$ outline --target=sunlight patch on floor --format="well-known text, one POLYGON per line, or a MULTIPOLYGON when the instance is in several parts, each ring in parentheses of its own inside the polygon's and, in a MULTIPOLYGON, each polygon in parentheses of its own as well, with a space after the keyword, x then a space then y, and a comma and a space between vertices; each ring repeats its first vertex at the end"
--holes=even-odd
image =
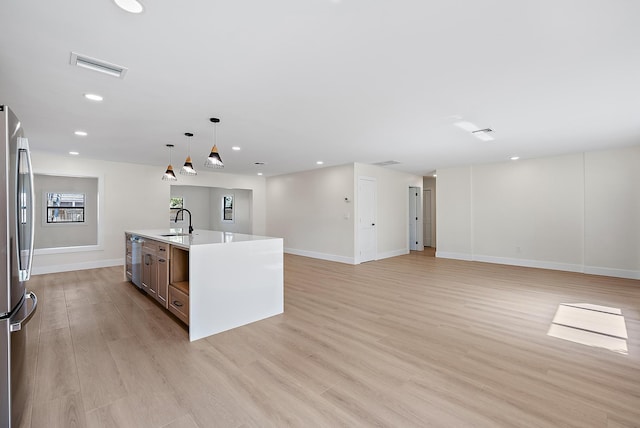
POLYGON ((627 341, 628 337, 624 318, 621 309, 585 303, 561 303, 558 308, 547 335, 589 346, 604 348, 617 353, 628 354, 627 341))

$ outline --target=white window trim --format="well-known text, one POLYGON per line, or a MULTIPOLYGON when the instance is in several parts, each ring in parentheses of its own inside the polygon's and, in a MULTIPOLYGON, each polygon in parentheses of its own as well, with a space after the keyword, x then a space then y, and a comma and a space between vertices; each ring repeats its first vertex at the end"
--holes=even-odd
POLYGON ((66 247, 58 247, 34 249, 34 255, 41 255, 86 252, 105 250, 104 249, 104 227, 102 219, 104 218, 104 175, 77 175, 57 172, 55 171, 34 171, 33 174, 55 176, 59 177, 82 178, 96 178, 98 182, 97 209, 97 230, 98 238, 97 245, 76 246, 66 247))

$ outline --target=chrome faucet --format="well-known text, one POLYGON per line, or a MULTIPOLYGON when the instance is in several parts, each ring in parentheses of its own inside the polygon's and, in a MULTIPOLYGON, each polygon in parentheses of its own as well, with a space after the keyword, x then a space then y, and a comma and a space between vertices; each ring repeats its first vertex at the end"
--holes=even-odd
POLYGON ((192 226, 192 219, 191 212, 187 209, 181 208, 183 209, 179 209, 176 213, 176 216, 174 222, 177 223, 179 214, 180 213, 183 211, 186 211, 189 215, 189 234, 192 234, 193 230, 194 230, 192 226))

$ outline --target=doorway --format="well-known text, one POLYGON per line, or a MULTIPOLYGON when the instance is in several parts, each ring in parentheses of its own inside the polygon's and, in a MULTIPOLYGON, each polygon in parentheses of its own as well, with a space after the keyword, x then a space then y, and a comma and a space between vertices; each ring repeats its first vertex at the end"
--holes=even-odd
POLYGON ((376 260, 377 256, 377 240, 376 221, 377 183, 375 178, 363 177, 359 177, 358 182, 358 202, 357 206, 358 224, 358 248, 357 259, 359 263, 376 260))

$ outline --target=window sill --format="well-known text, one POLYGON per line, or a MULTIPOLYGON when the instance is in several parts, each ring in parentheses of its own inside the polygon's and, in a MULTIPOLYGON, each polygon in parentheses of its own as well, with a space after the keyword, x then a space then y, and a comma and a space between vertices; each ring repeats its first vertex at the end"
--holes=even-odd
POLYGON ((88 245, 84 246, 60 247, 54 248, 50 248, 34 249, 34 255, 42 255, 55 254, 70 253, 85 252, 96 251, 100 251, 104 249, 103 245, 88 245))

